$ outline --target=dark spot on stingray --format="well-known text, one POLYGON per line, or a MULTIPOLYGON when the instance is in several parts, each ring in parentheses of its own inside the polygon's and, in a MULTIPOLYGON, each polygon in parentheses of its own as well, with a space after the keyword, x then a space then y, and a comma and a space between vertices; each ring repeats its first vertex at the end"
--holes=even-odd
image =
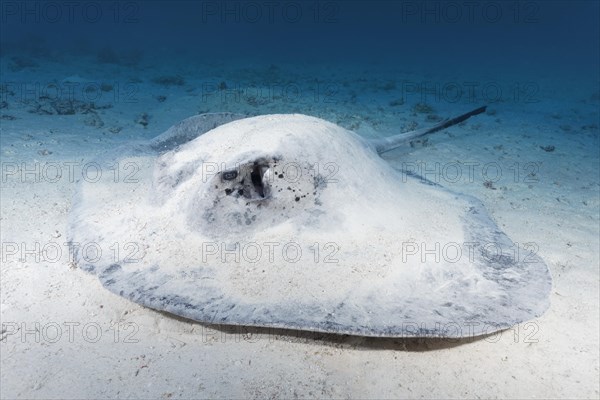
POLYGON ((300 197, 295 197, 295 201, 298 202, 300 199, 300 197))
POLYGON ((91 264, 86 264, 81 266, 82 269, 87 272, 94 272, 95 270, 95 266, 91 264))
POLYGON ((319 188, 320 187, 326 187, 327 185, 326 179, 321 175, 317 175, 313 177, 313 185, 315 189, 319 188))
POLYGON ((278 176, 279 178, 283 178, 285 176, 283 174, 279 174, 278 176))
POLYGON ((119 264, 113 263, 115 264, 111 264, 104 272, 105 274, 114 272, 121 269, 121 267, 119 264))
POLYGON ((226 190, 225 188, 225 193, 226 195, 230 195, 233 191, 232 189, 228 188, 226 190))
POLYGON ((242 189, 238 189, 238 195, 243 196, 244 194, 244 190, 242 189))

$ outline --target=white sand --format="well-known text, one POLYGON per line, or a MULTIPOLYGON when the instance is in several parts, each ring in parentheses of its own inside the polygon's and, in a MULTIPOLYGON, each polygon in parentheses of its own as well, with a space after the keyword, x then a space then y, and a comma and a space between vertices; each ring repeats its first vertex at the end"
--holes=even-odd
MULTIPOLYGON (((294 111, 322 117, 355 129, 364 136, 384 135, 413 120, 424 126, 425 115, 410 115, 418 96, 397 107, 388 103, 400 97, 401 81, 453 82, 453 77, 416 75, 415 71, 338 68, 334 76, 318 78, 338 89, 329 104, 313 92, 317 68, 280 66, 280 74, 304 89, 297 103, 270 97, 258 105, 242 96, 239 101, 201 100, 203 82, 219 83, 226 74, 229 86, 248 87, 249 83, 267 81, 259 67, 242 71, 217 65, 180 71, 186 79, 185 86, 165 88, 148 81, 161 73, 145 67, 135 72, 116 68, 109 77, 103 68, 89 63, 72 70, 56 65, 3 77, 3 82, 18 80, 48 82, 76 75, 92 81, 125 84, 131 76, 141 77, 135 102, 105 101, 114 107, 97 112, 105 126, 98 128, 83 124, 86 114, 43 116, 26 112, 31 106, 18 103, 18 94, 8 98, 9 107, 0 111, 19 119, 1 121, 2 147, 1 222, 2 246, 1 289, 2 340, 1 345, 1 398, 311 398, 599 398, 599 229, 598 98, 585 82, 562 82, 562 88, 550 77, 534 77, 540 88, 537 104, 511 99, 489 107, 495 114, 476 117, 463 126, 430 136, 427 147, 404 148, 385 156, 400 167, 417 163, 474 163, 474 181, 443 176, 439 183, 480 198, 509 237, 521 244, 533 242, 550 267, 554 280, 550 309, 540 318, 491 337, 474 340, 380 340, 245 328, 220 330, 143 308, 104 289, 96 278, 70 265, 65 243, 68 212, 74 187, 64 163, 88 161, 93 155, 134 138, 155 136, 180 119, 204 111, 241 111, 255 114, 294 111), (491 162, 503 170, 494 190, 483 187, 482 167, 491 162), (54 171, 42 169, 51 161, 63 166, 64 175, 53 183, 54 171), (23 165, 30 169, 39 164, 40 173, 5 173, 23 165), (144 111, 152 116, 146 129, 133 121, 144 111), (538 181, 524 179, 534 167, 538 181), (545 152, 539 146, 555 145, 554 152, 545 152), (169 97, 160 104, 153 96, 163 94, 169 97), (35 259, 45 249, 50 260, 35 259), (397 87, 385 90, 384 85, 394 80, 397 87), (108 131, 115 126, 123 127, 119 134, 108 131), (60 247, 60 257, 50 252, 60 247), (39 155, 44 148, 53 154, 39 155), (515 162, 520 173, 515 180, 515 162)), ((480 104, 451 102, 428 100, 440 116, 456 115, 480 104)), ((513 77, 475 77, 470 80, 499 82, 505 88, 514 83, 513 77)))

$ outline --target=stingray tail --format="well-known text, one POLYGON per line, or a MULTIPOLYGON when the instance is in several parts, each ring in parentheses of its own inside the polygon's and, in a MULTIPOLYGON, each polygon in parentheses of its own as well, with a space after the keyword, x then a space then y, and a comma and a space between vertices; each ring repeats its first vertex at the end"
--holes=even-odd
POLYGON ((379 155, 399 147, 408 142, 422 136, 439 131, 460 123, 471 117, 482 113, 486 111, 487 106, 483 106, 476 109, 451 119, 446 119, 435 125, 428 128, 424 128, 408 132, 385 138, 372 140, 371 142, 374 146, 379 155))

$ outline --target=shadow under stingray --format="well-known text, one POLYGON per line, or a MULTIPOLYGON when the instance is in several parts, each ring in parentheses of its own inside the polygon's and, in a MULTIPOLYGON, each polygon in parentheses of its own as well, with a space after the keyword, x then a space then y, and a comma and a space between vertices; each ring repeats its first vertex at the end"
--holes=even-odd
POLYGON ((202 327, 202 335, 206 338, 211 337, 215 340, 223 342, 229 341, 255 343, 262 341, 315 344, 320 346, 359 350, 388 350, 412 352, 422 352, 449 349, 484 340, 494 343, 498 341, 499 337, 504 331, 497 331, 491 334, 458 338, 436 337, 373 337, 294 329, 233 325, 213 324, 200 322, 158 310, 151 310, 165 317, 179 321, 196 325, 202 327))

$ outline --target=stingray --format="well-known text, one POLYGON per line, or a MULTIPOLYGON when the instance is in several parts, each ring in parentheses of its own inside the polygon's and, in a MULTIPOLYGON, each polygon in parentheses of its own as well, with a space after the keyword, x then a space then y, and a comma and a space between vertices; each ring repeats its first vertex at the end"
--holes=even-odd
POLYGON ((133 143, 112 151, 99 160, 104 174, 80 182, 70 215, 69 240, 75 264, 96 276, 108 290, 142 305, 204 323, 290 329, 379 337, 463 337, 489 334, 542 315, 548 307, 551 278, 546 264, 535 252, 518 246, 497 226, 479 200, 394 168, 379 155, 419 137, 446 128, 485 111, 485 106, 425 129, 371 141, 325 120, 300 114, 281 114, 250 117, 228 113, 204 114, 188 118, 150 141, 133 143))

